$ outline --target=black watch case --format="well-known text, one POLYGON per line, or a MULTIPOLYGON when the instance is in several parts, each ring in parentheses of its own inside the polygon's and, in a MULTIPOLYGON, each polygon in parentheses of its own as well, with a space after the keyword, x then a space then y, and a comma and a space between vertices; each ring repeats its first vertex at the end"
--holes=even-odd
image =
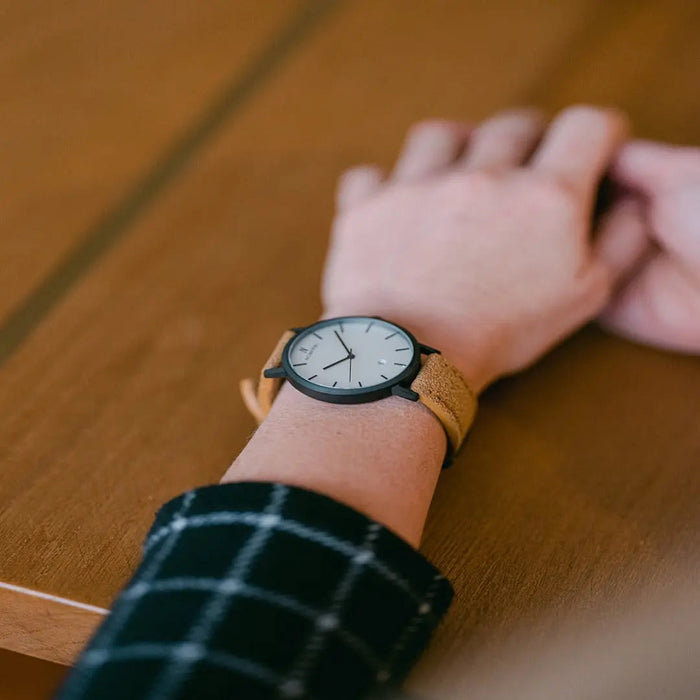
POLYGON ((323 320, 305 327, 292 328, 295 334, 284 348, 281 367, 265 370, 265 377, 284 378, 301 392, 315 399, 327 402, 341 404, 353 404, 373 402, 394 395, 413 401, 418 401, 419 395, 410 389, 411 384, 421 369, 421 354, 431 354, 439 351, 418 342, 411 333, 397 324, 377 316, 345 316, 323 320), (300 376, 292 366, 289 356, 290 350, 300 333, 305 333, 350 321, 366 321, 370 323, 374 318, 396 328, 407 336, 412 346, 413 352, 411 360, 402 372, 383 383, 361 388, 344 388, 322 387, 300 376))

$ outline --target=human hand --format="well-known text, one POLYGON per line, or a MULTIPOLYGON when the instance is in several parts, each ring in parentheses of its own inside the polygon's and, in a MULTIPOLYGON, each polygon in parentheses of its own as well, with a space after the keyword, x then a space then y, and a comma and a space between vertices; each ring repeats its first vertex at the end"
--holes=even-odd
POLYGON ((423 342, 439 348, 478 392, 501 375, 511 374, 531 364, 561 339, 597 315, 606 304, 614 281, 610 268, 591 248, 592 211, 597 185, 626 135, 626 120, 616 111, 575 106, 560 113, 547 129, 540 115, 529 109, 498 114, 471 131, 463 124, 429 121, 412 128, 392 176, 386 179, 375 166, 351 169, 339 181, 338 206, 322 287, 325 315, 376 314, 406 326, 423 342))
POLYGON ((624 146, 612 166, 611 175, 613 183, 623 190, 602 222, 598 254, 629 280, 606 308, 600 318, 604 326, 622 335, 653 345, 691 353, 700 353, 700 148, 678 147, 644 141, 633 141, 624 146))

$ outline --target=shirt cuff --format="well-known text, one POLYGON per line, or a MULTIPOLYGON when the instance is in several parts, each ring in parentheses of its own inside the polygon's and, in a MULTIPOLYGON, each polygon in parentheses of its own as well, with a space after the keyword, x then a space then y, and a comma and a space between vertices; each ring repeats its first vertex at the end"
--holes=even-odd
POLYGON ((418 656, 452 600, 452 590, 446 579, 419 553, 395 534, 358 512, 323 495, 300 488, 268 483, 236 483, 200 488, 170 501, 160 509, 144 545, 144 558, 131 583, 122 594, 112 617, 124 616, 120 628, 101 641, 102 629, 92 644, 106 658, 127 646, 158 648, 178 665, 177 677, 197 696, 208 697, 206 688, 238 689, 241 697, 358 698, 381 686, 398 684, 418 656))

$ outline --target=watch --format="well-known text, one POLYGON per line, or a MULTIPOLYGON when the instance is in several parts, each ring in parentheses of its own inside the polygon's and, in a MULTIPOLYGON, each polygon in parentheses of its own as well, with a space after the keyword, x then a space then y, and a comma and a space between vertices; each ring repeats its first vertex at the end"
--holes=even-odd
POLYGON ((438 350, 418 342, 410 332, 396 324, 378 317, 347 316, 323 320, 308 326, 290 329, 284 333, 265 365, 258 380, 246 379, 241 382, 241 393, 247 407, 260 424, 271 408, 283 381, 287 381, 300 391, 315 399, 338 404, 352 404, 376 401, 393 395, 412 401, 419 401, 432 411, 444 427, 448 440, 447 464, 462 444, 473 420, 477 406, 476 396, 459 371, 444 359, 438 350))

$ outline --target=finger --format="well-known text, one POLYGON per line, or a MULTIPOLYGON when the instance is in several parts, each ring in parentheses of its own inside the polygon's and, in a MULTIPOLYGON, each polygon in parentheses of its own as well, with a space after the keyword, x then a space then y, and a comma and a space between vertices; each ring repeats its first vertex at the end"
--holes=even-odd
POLYGON ((700 185, 700 148, 681 147, 641 140, 627 142, 619 151, 612 165, 612 175, 615 180, 629 187, 641 190, 649 194, 668 189, 692 181, 700 185))
POLYGON ((392 176, 395 180, 404 181, 412 181, 421 179, 439 172, 450 166, 461 153, 469 136, 469 129, 466 124, 444 121, 429 121, 419 123, 410 129, 392 176))
POLYGON ((467 168, 503 169, 522 165, 534 150, 544 131, 546 123, 543 113, 533 108, 523 108, 498 114, 479 125, 472 133, 467 150, 460 160, 467 168))
POLYGON ((600 221, 594 247, 594 258, 606 265, 615 281, 625 279, 654 248, 645 221, 643 203, 636 198, 627 197, 617 201, 600 221))
POLYGON ((598 183, 605 173, 614 155, 626 137, 628 130, 627 119, 622 113, 615 110, 581 106, 566 108, 557 116, 547 131, 531 162, 534 169, 550 174, 570 188, 578 195, 592 201, 598 183))
POLYGON ((339 210, 343 210, 361 203, 379 191, 385 178, 385 174, 378 166, 370 165, 362 165, 347 170, 339 178, 336 195, 336 203, 339 210))
POLYGON ((637 142, 622 147, 614 165, 613 176, 617 184, 644 197, 648 203, 648 217, 650 233, 659 245, 684 263, 696 276, 700 276, 700 237, 698 233, 697 223, 700 219, 700 148, 679 148, 646 142, 637 142))
POLYGON ((616 296, 599 317, 602 326, 625 337, 654 346, 700 355, 700 287, 689 278, 681 267, 668 256, 659 251, 631 280, 627 286, 616 296))

